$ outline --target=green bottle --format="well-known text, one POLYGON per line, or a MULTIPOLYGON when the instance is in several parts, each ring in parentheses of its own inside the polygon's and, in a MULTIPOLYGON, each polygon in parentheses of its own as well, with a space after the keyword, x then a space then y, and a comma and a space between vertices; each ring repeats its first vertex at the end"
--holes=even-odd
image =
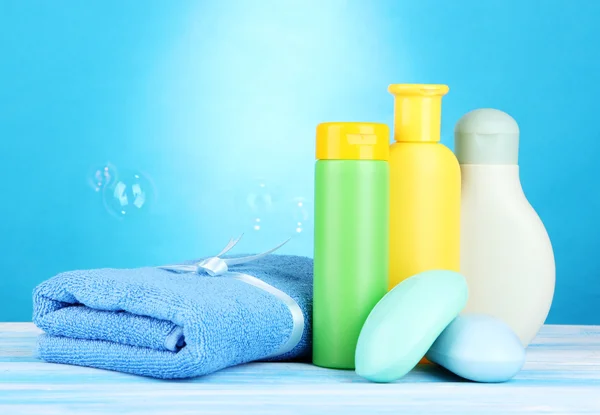
POLYGON ((389 129, 385 124, 365 123, 324 123, 317 127, 317 157, 315 179, 315 232, 313 316, 313 364, 323 367, 345 369, 355 369, 355 349, 361 329, 370 312, 387 291, 388 284, 389 218, 389 171, 388 167, 389 141, 389 129))

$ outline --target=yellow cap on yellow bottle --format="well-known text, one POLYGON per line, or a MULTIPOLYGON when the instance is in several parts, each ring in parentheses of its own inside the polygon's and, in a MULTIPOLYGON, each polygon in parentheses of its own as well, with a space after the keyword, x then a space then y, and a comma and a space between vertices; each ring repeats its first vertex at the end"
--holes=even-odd
POLYGON ((317 125, 316 140, 316 158, 320 160, 388 160, 389 156, 389 129, 386 124, 376 123, 346 122, 330 122, 317 125))
POLYGON ((395 96, 394 109, 394 140, 400 142, 436 142, 440 141, 441 116, 441 104, 442 96, 448 93, 449 87, 445 85, 425 84, 394 84, 389 86, 388 91, 395 96))

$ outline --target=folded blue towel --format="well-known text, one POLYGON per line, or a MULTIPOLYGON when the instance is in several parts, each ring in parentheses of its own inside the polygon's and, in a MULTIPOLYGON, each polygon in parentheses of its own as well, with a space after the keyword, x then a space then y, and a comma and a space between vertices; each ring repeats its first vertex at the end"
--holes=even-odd
MULTIPOLYGON (((34 323, 46 333, 39 337, 37 355, 45 361, 95 367, 160 378, 183 378, 203 375, 234 365, 267 358, 289 340, 293 327, 292 314, 289 307, 278 297, 262 289, 226 275, 212 276, 190 273, 177 273, 162 269, 149 267, 134 269, 103 269, 62 273, 40 284, 34 291, 34 323)), ((269 360, 303 359, 310 355, 313 260, 305 257, 281 255, 269 255, 250 263, 235 266, 234 271, 251 275, 288 294, 299 306, 303 313, 305 325, 300 342, 290 351, 269 360)))

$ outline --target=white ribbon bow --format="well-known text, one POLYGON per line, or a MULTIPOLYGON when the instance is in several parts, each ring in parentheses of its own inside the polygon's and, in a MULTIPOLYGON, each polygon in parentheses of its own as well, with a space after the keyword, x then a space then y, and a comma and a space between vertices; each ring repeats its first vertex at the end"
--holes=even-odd
POLYGON ((301 339, 305 326, 304 316, 301 309, 294 299, 284 292, 261 280, 248 274, 237 272, 233 272, 228 269, 232 266, 239 265, 260 259, 272 253, 280 248, 287 243, 289 239, 275 247, 263 253, 255 255, 238 258, 219 258, 228 252, 239 242, 243 235, 235 239, 231 239, 224 249, 220 253, 213 257, 205 259, 195 264, 185 265, 173 265, 161 266, 159 268, 178 273, 196 273, 200 274, 205 272, 212 277, 219 276, 227 276, 247 283, 263 290, 273 295, 282 301, 288 308, 291 314, 293 323, 292 330, 287 341, 278 348, 274 353, 270 354, 267 358, 283 355, 297 346, 301 339))

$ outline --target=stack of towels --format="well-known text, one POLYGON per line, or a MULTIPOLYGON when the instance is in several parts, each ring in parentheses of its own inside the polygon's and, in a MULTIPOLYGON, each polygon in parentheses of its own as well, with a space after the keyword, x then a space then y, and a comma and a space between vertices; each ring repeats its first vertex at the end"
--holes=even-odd
POLYGON ((151 267, 134 269, 103 269, 62 273, 40 284, 34 291, 34 323, 46 333, 39 337, 37 355, 45 361, 94 367, 160 378, 184 378, 204 375, 231 366, 257 360, 309 360, 310 354, 313 262, 311 258, 282 255, 269 255, 250 263, 235 266, 233 271, 255 277, 285 293, 298 304, 304 318, 303 332, 297 345, 279 356, 277 352, 290 338, 295 325, 292 310, 281 298, 266 290, 226 274, 214 276, 200 273, 179 273, 164 269, 151 267))

